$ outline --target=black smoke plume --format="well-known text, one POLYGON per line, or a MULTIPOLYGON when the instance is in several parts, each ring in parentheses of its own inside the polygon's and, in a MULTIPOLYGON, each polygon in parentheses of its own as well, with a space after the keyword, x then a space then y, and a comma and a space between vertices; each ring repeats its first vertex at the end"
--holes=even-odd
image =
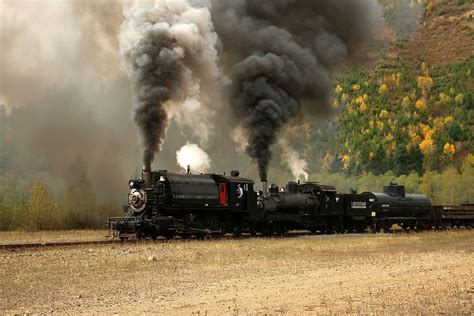
POLYGON ((182 66, 177 58, 173 58, 173 46, 175 42, 166 32, 149 30, 146 34, 144 38, 138 42, 137 46, 133 48, 130 54, 132 61, 132 65, 134 72, 133 84, 134 88, 134 100, 135 108, 133 118, 140 129, 144 149, 143 156, 144 165, 149 169, 153 160, 155 152, 159 150, 166 131, 168 117, 164 105, 171 97, 171 89, 179 89, 182 66))
POLYGON ((257 161, 261 180, 266 182, 268 168, 271 157, 271 147, 276 141, 277 133, 290 119, 303 110, 309 114, 321 115, 330 113, 333 91, 331 75, 366 42, 373 36, 380 17, 379 7, 376 1, 366 0, 298 0, 264 0, 260 1, 244 0, 215 0, 211 9, 215 28, 222 42, 223 50, 222 59, 227 71, 232 75, 231 100, 236 120, 246 132, 248 141, 246 152, 257 161))
MULTIPOLYGON (((120 36, 120 48, 134 88, 134 111, 133 118, 139 128, 143 147, 143 163, 149 169, 156 153, 160 150, 168 125, 170 117, 182 106, 198 110, 201 106, 201 86, 209 86, 208 82, 215 79, 218 75, 216 43, 218 37, 213 31, 210 13, 207 7, 198 7, 185 0, 175 0, 171 1, 156 1, 152 3, 136 3, 125 14, 125 19, 120 36)), ((195 113, 198 118, 200 113, 195 113)))

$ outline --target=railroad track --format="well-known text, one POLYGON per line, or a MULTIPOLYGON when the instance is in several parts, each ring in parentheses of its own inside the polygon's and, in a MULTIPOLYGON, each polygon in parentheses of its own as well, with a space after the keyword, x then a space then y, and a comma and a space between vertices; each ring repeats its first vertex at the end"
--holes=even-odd
MULTIPOLYGON (((216 237, 194 238, 179 238, 170 239, 160 238, 156 240, 143 240, 131 239, 123 241, 117 239, 99 240, 77 241, 51 242, 22 243, 0 244, 0 250, 15 250, 41 248, 68 247, 86 245, 127 244, 167 242, 175 242, 191 240, 217 240, 234 239, 236 240, 250 238, 256 238, 247 234, 238 237, 226 236, 216 237)), ((332 236, 336 236, 333 234, 314 234, 304 231, 293 231, 280 236, 275 235, 271 236, 258 236, 257 238, 285 238, 306 237, 319 236, 317 237, 332 236)), ((338 234, 336 235, 355 236, 353 237, 381 234, 386 234, 388 233, 360 233, 338 234)), ((408 233, 412 231, 402 230, 404 231, 393 231, 387 234, 399 233, 408 233)), ((470 226, 463 229, 472 229, 470 226)))
MULTIPOLYGON (((251 238, 251 235, 245 235, 238 237, 225 236, 217 237, 208 237, 200 239, 198 238, 179 238, 170 239, 160 238, 156 240, 138 240, 133 238, 123 241, 116 239, 100 240, 78 241, 51 242, 21 243, 0 244, 0 250, 18 250, 27 249, 42 248, 65 247, 69 247, 85 245, 117 244, 132 244, 166 242, 180 241, 193 240, 203 240, 234 239, 240 239, 251 238)), ((294 232, 283 236, 286 237, 294 237, 310 235, 312 234, 301 232, 294 232)), ((283 237, 282 235, 277 237, 283 237)))
POLYGON ((107 244, 120 243, 120 240, 109 239, 111 240, 94 240, 86 241, 52 242, 48 242, 26 243, 4 244, 0 244, 0 250, 17 250, 21 249, 42 248, 61 247, 65 247, 85 245, 92 245, 107 244))

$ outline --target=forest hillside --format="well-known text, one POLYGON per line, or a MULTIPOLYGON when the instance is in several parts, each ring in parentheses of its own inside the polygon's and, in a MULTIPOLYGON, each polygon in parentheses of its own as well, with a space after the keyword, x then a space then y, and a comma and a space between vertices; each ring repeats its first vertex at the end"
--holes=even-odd
MULTIPOLYGON (((336 78, 334 110, 338 113, 332 121, 315 121, 303 120, 288 131, 294 143, 298 144, 308 161, 311 180, 326 179, 346 190, 352 187, 360 190, 381 190, 382 185, 392 181, 407 185, 409 192, 422 192, 430 196, 435 203, 474 203, 474 148, 473 144, 474 130, 474 6, 471 1, 439 1, 424 1, 419 23, 411 33, 398 37, 375 66, 352 70, 336 78)), ((389 1, 386 5, 386 20, 390 27, 391 12, 396 13, 396 2, 389 1)), ((398 32, 394 27, 392 33, 398 32)))

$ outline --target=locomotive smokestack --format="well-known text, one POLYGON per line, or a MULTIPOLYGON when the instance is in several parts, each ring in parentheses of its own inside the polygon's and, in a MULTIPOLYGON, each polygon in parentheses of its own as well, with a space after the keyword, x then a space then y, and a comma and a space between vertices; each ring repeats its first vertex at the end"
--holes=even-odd
POLYGON ((188 163, 187 167, 186 171, 187 169, 187 174, 189 175, 191 171, 190 166, 188 163))
POLYGON ((151 188, 151 168, 148 166, 144 166, 142 172, 142 179, 143 179, 145 183, 145 187, 147 188, 151 188))
POLYGON ((264 196, 268 195, 268 188, 267 181, 263 181, 261 182, 263 194, 264 196))

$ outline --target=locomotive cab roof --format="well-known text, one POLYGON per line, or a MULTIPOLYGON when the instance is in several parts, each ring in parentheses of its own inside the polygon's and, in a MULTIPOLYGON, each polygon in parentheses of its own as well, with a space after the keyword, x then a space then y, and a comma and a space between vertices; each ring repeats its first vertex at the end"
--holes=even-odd
POLYGON ((218 174, 186 174, 168 172, 167 170, 157 170, 152 172, 154 174, 154 178, 158 179, 160 175, 167 178, 170 182, 199 183, 214 183, 214 181, 222 181, 228 183, 241 183, 254 184, 254 181, 249 178, 242 176, 235 176, 231 175, 229 176, 218 174), (155 176, 158 175, 158 177, 155 176))
POLYGON ((302 192, 307 192, 316 190, 317 191, 331 193, 336 193, 336 188, 333 186, 326 185, 322 185, 317 182, 307 182, 303 184, 300 184, 299 187, 299 191, 302 192))
POLYGON ((228 183, 241 183, 254 184, 254 181, 249 178, 242 176, 229 176, 217 174, 210 174, 211 177, 215 179, 215 181, 222 181, 228 183))

